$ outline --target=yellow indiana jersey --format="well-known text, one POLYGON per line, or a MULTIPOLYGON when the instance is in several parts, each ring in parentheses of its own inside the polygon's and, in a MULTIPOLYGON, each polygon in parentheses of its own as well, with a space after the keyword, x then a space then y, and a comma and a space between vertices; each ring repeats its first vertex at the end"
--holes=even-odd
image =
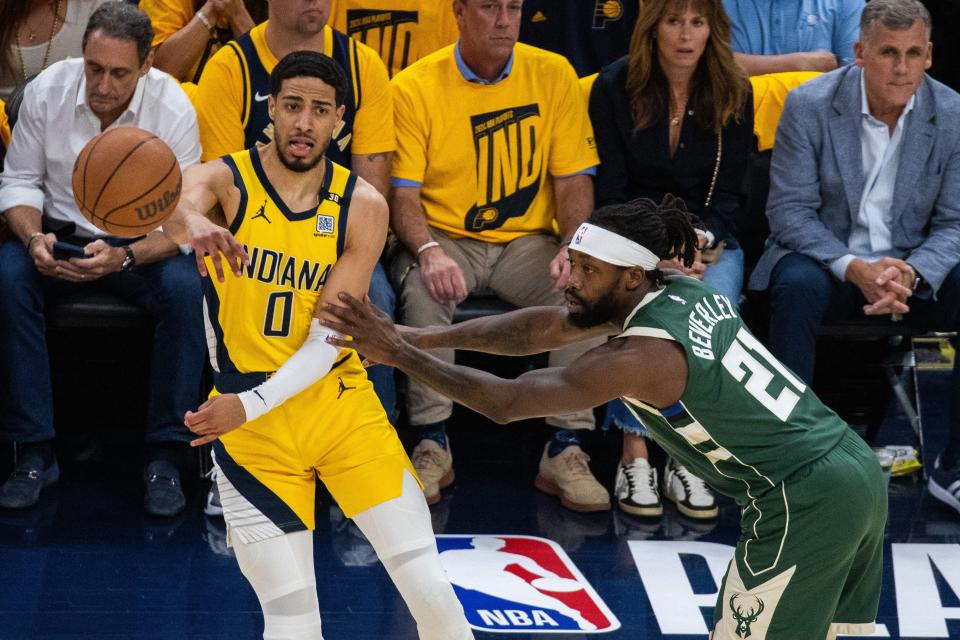
MULTIPOLYGON (((225 282, 219 283, 215 276, 204 278, 204 304, 211 363, 216 374, 275 372, 305 341, 322 288, 343 249, 348 209, 356 178, 354 174, 327 159, 323 185, 319 190, 319 206, 302 212, 292 212, 283 202, 268 180, 256 149, 249 149, 222 158, 232 171, 241 195, 239 209, 229 229, 247 252, 250 262, 239 277, 227 273, 225 282)), ((209 273, 215 274, 207 257, 209 273)))
POLYGON ((458 37, 458 28, 452 7, 452 0, 445 0, 425 2, 421 0, 332 0, 329 24, 335 29, 357 39, 378 52, 392 77, 411 64, 442 47, 454 43, 458 37))
MULTIPOLYGON (((207 62, 193 99, 197 111, 203 161, 211 160, 273 139, 273 126, 268 115, 269 75, 279 61, 266 42, 267 21, 220 50, 207 62)), ((341 127, 335 131, 327 153, 337 162, 348 166, 351 154, 372 154, 394 151, 395 141, 392 120, 389 116, 393 109, 388 74, 383 63, 372 49, 334 30, 329 26, 324 26, 323 53, 337 60, 347 73, 348 89, 347 109, 341 127)))
POLYGON ((397 146, 392 168, 393 184, 417 184, 421 190, 421 201, 428 223, 454 238, 468 237, 491 242, 506 242, 531 233, 553 233, 556 207, 552 178, 578 173, 599 164, 591 127, 574 69, 558 54, 517 43, 508 76, 493 85, 467 81, 459 66, 454 46, 448 46, 408 67, 393 79, 397 146))

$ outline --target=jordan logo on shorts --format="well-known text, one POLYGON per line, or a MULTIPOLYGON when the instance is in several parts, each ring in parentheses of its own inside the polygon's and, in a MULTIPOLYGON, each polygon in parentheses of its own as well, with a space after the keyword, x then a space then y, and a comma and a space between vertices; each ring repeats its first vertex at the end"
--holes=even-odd
POLYGON ((737 623, 735 631, 737 637, 746 638, 751 635, 750 625, 757 621, 764 608, 764 601, 755 595, 733 594, 729 601, 729 606, 733 616, 737 623))
POLYGON ((349 390, 353 390, 357 387, 349 387, 344 384, 342 378, 338 377, 339 387, 337 398, 339 400, 345 391, 349 390))

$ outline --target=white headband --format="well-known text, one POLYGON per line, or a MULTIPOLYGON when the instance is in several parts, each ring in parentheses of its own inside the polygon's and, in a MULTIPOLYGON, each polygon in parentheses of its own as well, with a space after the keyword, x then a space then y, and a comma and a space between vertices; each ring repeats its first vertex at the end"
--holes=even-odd
POLYGON ((575 233, 571 242, 569 248, 586 254, 613 265, 623 267, 631 267, 638 266, 648 270, 656 269, 660 258, 643 246, 624 237, 600 227, 587 223, 582 223, 575 233))

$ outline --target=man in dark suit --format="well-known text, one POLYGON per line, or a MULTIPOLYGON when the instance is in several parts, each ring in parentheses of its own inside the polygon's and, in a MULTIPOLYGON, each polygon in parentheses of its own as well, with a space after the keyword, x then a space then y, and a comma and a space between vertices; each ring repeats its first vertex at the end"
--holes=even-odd
MULTIPOLYGON (((931 64, 930 15, 918 0, 871 0, 861 17, 861 38, 855 47, 855 64, 816 78, 790 93, 779 127, 771 167, 771 187, 767 210, 772 236, 750 280, 750 289, 769 289, 771 310, 769 346, 774 355, 807 381, 813 379, 815 334, 823 320, 837 320, 860 315, 901 318, 904 323, 927 329, 954 331, 960 326, 960 133, 960 95, 926 75, 931 64)), ((952 385, 952 416, 950 440, 930 477, 932 495, 960 511, 960 372, 955 366, 952 385)))

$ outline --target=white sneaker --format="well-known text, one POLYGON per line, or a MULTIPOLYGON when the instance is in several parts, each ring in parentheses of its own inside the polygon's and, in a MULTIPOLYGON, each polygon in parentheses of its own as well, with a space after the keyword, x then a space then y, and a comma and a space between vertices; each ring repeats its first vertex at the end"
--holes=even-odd
POLYGON ((627 513, 639 516, 660 516, 664 512, 658 489, 657 470, 651 467, 648 460, 644 458, 637 458, 628 464, 619 463, 617 470, 614 491, 619 507, 627 513))
POLYGON ((212 517, 223 517, 223 509, 220 498, 218 486, 215 476, 214 476, 209 490, 206 499, 205 505, 203 511, 205 515, 212 517))
POLYGON ((674 502, 681 513, 693 519, 705 519, 717 517, 718 513, 715 496, 702 479, 694 475, 671 457, 666 462, 663 483, 663 492, 665 497, 674 502))

